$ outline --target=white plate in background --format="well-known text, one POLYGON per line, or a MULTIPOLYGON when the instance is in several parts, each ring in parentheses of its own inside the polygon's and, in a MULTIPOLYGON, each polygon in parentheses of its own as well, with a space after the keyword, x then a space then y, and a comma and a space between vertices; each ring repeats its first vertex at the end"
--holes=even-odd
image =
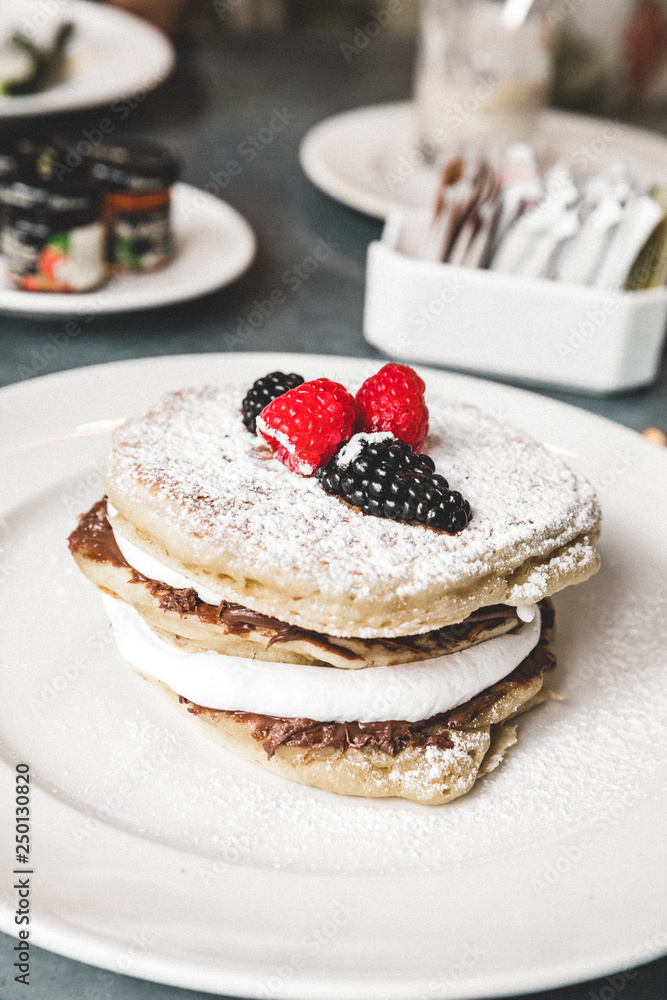
POLYGON ((89 292, 75 293, 29 292, 11 287, 5 275, 0 258, 0 312, 31 315, 46 318, 57 316, 84 316, 147 309, 194 298, 218 289, 236 280, 252 263, 256 250, 255 236, 247 221, 227 203, 204 191, 189 185, 178 183, 173 186, 172 200, 173 226, 176 248, 175 258, 161 269, 143 274, 117 275, 99 288, 89 292))
MULTIPOLYGON (((393 208, 414 208, 429 205, 433 199, 437 175, 436 171, 423 165, 416 149, 414 105, 410 102, 366 106, 330 117, 314 126, 303 139, 299 154, 302 168, 313 184, 335 199, 366 214, 384 219, 393 208)), ((561 111, 547 110, 543 115, 534 143, 540 162, 547 163, 563 157, 583 173, 601 172, 610 167, 620 165, 629 169, 644 183, 667 179, 667 139, 659 135, 608 119, 589 117, 561 111)))
POLYGON ((18 30, 39 42, 50 42, 57 26, 64 21, 72 21, 76 27, 67 49, 67 63, 64 78, 46 89, 34 94, 0 97, 0 119, 66 112, 107 104, 112 105, 108 116, 115 125, 126 119, 133 106, 129 99, 136 95, 137 100, 164 80, 172 70, 176 59, 173 47, 164 34, 146 21, 113 7, 83 0, 0 0, 0 38, 5 39, 18 30))
MULTIPOLYGON (((544 705, 520 720, 518 747, 464 799, 433 809, 404 801, 348 798, 293 784, 225 752, 118 658, 96 590, 77 570, 65 543, 78 514, 101 496, 110 429, 125 415, 143 413, 162 392, 187 385, 230 380, 247 383, 275 368, 341 380, 352 388, 379 367, 380 362, 329 357, 229 353, 139 360, 79 369, 29 381, 0 391, 1 562, 0 779, 0 865, 13 870, 14 764, 28 760, 32 770, 32 943, 85 962, 144 978, 231 996, 402 1000, 499 996, 558 987, 654 959, 665 951, 665 736, 667 636, 667 526, 667 453, 621 426, 547 398, 473 378, 421 369, 429 388, 480 405, 545 442, 597 485, 603 506, 602 571, 590 581, 556 596, 558 669, 551 684, 568 698, 544 705)), ((0 890, 0 929, 15 934, 16 893, 6 878, 0 890)))

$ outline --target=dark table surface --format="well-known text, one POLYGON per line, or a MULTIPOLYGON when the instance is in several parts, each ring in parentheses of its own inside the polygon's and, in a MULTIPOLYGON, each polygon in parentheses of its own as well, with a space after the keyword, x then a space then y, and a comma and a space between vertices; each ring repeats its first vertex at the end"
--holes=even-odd
MULTIPOLYGON (((365 357, 380 356, 362 339, 361 328, 366 247, 380 234, 382 225, 330 200, 307 182, 296 161, 299 142, 309 128, 327 115, 360 105, 407 98, 410 94, 413 56, 412 44, 382 34, 347 62, 341 47, 347 36, 307 35, 247 40, 226 38, 217 23, 201 23, 193 36, 179 45, 179 63, 172 77, 155 92, 118 108, 96 109, 58 119, 57 124, 75 136, 94 129, 101 118, 111 117, 119 135, 138 133, 160 139, 181 154, 184 181, 212 190, 246 216, 258 236, 259 252, 251 271, 233 286, 196 301, 144 313, 90 318, 78 323, 73 336, 65 318, 51 321, 10 317, 0 318, 0 385, 57 371, 107 361, 159 355, 229 350, 310 352, 365 357), (288 296, 249 340, 233 336, 255 299, 266 299, 274 288, 284 288, 283 274, 308 256, 323 238, 334 248, 321 267, 288 296), (278 111, 286 125, 267 142, 265 131, 278 111), (242 165, 232 177, 226 168, 231 159, 242 165), (259 146, 252 161, 247 150, 259 146)), ((191 1000, 204 994, 127 978, 34 948, 29 993, 32 1000, 191 1000)), ((534 995, 544 1000, 661 1000, 667 995, 667 958, 597 981, 534 995)), ((650 425, 667 429, 667 365, 664 360, 658 382, 648 389, 604 399, 552 391, 547 393, 638 430, 650 425)), ((12 939, 0 934, 0 1000, 28 995, 13 979, 12 939)), ((667 132, 667 116, 655 115, 650 124, 667 132)))

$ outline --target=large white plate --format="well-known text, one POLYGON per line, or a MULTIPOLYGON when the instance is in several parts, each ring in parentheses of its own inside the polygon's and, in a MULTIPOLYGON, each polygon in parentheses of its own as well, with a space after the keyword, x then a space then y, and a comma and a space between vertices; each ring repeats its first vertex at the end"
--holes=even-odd
POLYGON ((50 40, 57 25, 66 19, 75 22, 75 32, 68 48, 65 78, 40 93, 11 97, 0 97, 0 119, 77 110, 114 102, 108 116, 114 126, 127 119, 135 104, 126 99, 140 100, 145 92, 157 86, 170 73, 175 61, 174 49, 168 39, 156 28, 144 21, 119 9, 82 0, 0 0, 0 38, 4 39, 19 30, 39 41, 50 40))
POLYGON ((3 267, 0 262, 0 311, 45 317, 69 315, 91 316, 97 314, 146 309, 197 297, 229 284, 241 275, 252 263, 256 250, 256 241, 252 229, 243 217, 227 203, 200 189, 178 182, 173 189, 172 213, 176 252, 174 260, 161 269, 146 274, 117 276, 98 289, 89 292, 64 294, 21 291, 10 286, 3 267))
MULTIPOLYGON (((432 200, 437 176, 435 171, 424 166, 416 149, 414 105, 409 102, 365 106, 325 119, 307 133, 300 147, 300 163, 311 182, 335 199, 371 216, 384 219, 393 207, 413 208, 428 205, 432 200)), ((534 143, 541 163, 549 163, 564 157, 583 173, 601 172, 607 167, 623 165, 648 184, 667 177, 667 138, 610 120, 549 110, 544 113, 534 143)))
MULTIPOLYGON (((425 370, 426 382, 525 427, 598 484, 604 509, 603 569, 595 578, 558 596, 557 688, 568 692, 567 700, 543 706, 520 721, 520 742, 500 769, 451 806, 432 809, 401 801, 346 798, 292 784, 224 752, 118 659, 98 596, 74 566, 64 542, 78 514, 103 493, 102 469, 111 427, 126 414, 143 412, 162 391, 189 384, 253 378, 277 368, 357 382, 377 368, 377 362, 294 355, 217 354, 132 361, 71 371, 4 389, 0 394, 3 549, 0 600, 2 623, 0 810, 0 865, 12 871, 12 769, 18 760, 30 761, 33 775, 33 943, 128 974, 228 995, 321 998, 481 997, 544 989, 611 972, 657 956, 665 949, 665 801, 658 796, 665 777, 665 662, 667 658, 667 526, 667 453, 617 425, 545 398, 471 378, 425 370)), ((15 933, 16 893, 6 878, 1 887, 0 928, 15 933)))

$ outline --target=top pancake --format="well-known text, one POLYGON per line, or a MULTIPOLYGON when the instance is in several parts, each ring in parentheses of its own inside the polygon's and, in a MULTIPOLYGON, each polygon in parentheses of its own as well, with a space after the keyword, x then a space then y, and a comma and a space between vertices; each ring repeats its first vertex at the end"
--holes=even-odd
POLYGON ((106 493, 119 512, 112 522, 116 530, 154 557, 220 593, 224 598, 303 627, 337 636, 384 637, 414 634, 461 621, 479 607, 498 603, 531 604, 594 573, 599 566, 594 544, 599 532, 600 510, 592 487, 531 438, 472 406, 427 395, 432 429, 424 449, 450 484, 470 501, 474 517, 468 526, 455 537, 419 526, 368 516, 325 493, 314 478, 303 478, 287 470, 241 423, 240 405, 248 386, 189 388, 169 395, 147 416, 129 421, 116 431, 106 475, 106 493))

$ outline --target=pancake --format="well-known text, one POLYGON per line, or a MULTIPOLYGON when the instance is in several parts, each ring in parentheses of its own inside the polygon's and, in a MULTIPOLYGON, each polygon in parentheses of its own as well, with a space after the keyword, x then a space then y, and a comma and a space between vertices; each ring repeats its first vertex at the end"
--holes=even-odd
POLYGON ((516 717, 551 697, 544 678, 556 665, 549 643, 554 628, 550 595, 597 572, 600 511, 593 488, 537 442, 468 404, 429 397, 431 432, 423 450, 472 507, 472 520, 456 534, 368 515, 325 492, 315 479, 291 473, 242 425, 240 404, 249 386, 220 386, 171 392, 147 416, 129 421, 115 432, 106 475, 107 498, 97 502, 70 535, 70 549, 82 573, 102 592, 121 654, 134 670, 166 693, 174 706, 226 748, 285 778, 339 794, 403 798, 431 806, 446 803, 468 792, 480 777, 497 767, 516 738, 516 717))
POLYGON ((284 622, 330 636, 376 638, 415 635, 460 622, 479 608, 497 604, 532 604, 593 574, 600 564, 594 546, 599 533, 600 512, 593 488, 537 442, 468 404, 429 398, 432 431, 424 449, 449 481, 472 504, 473 518, 465 530, 453 536, 414 525, 368 516, 325 494, 314 479, 293 475, 243 427, 239 413, 245 385, 192 389, 170 394, 147 416, 130 421, 115 432, 106 478, 106 492, 117 513, 110 519, 117 533, 141 551, 219 596, 284 622))

